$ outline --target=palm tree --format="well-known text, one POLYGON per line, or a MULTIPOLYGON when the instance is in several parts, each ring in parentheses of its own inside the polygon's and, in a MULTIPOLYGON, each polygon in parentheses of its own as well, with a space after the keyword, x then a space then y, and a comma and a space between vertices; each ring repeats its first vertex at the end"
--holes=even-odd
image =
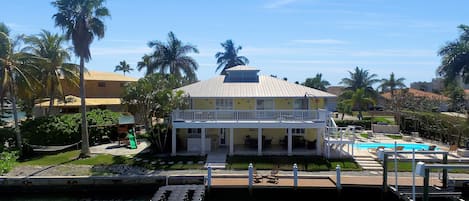
POLYGON ((357 66, 354 71, 354 72, 349 71, 350 77, 351 78, 343 78, 339 84, 343 84, 347 87, 345 88, 350 90, 355 91, 358 89, 362 88, 368 93, 375 94, 374 90, 372 86, 374 84, 380 81, 376 79, 377 75, 375 74, 369 74, 368 70, 366 70, 362 69, 357 66))
POLYGON ((80 87, 81 109, 81 117, 82 125, 81 129, 82 137, 82 147, 80 157, 87 157, 90 155, 88 134, 87 126, 86 113, 84 71, 85 71, 84 63, 89 61, 91 59, 90 46, 95 36, 96 36, 100 39, 104 37, 105 29, 103 18, 110 16, 109 10, 103 6, 104 0, 57 0, 51 3, 59 10, 53 17, 55 20, 55 25, 62 28, 65 32, 65 38, 68 40, 72 40, 74 52, 80 59, 80 87))
POLYGON ((24 49, 29 51, 34 55, 44 59, 37 64, 40 69, 39 80, 44 84, 43 97, 49 97, 49 108, 46 115, 49 115, 53 106, 55 98, 63 98, 63 88, 61 80, 72 86, 78 86, 79 76, 79 65, 65 62, 70 60, 69 49, 64 48, 65 38, 57 34, 53 34, 43 29, 42 32, 36 36, 30 36, 25 38, 25 43, 30 45, 24 49))
POLYGON ((302 85, 313 88, 324 91, 326 91, 326 87, 330 85, 331 84, 327 81, 322 79, 322 74, 318 72, 314 78, 307 78, 302 84, 302 85))
POLYGON ((195 78, 196 80, 196 76, 195 72, 198 68, 198 64, 192 57, 185 55, 193 52, 195 53, 199 53, 198 49, 194 46, 189 44, 183 44, 183 42, 176 38, 175 34, 172 32, 168 32, 168 39, 166 44, 160 41, 151 41, 147 44, 150 48, 154 48, 154 52, 150 54, 147 54, 142 57, 142 61, 138 62, 138 69, 139 71, 146 67, 146 75, 152 74, 157 71, 162 74, 168 73, 174 75, 179 78, 183 77, 183 74, 188 77, 195 78))
POLYGON ((404 83, 405 78, 400 77, 402 78, 395 79, 395 76, 393 72, 392 72, 389 79, 385 79, 385 78, 381 80, 381 85, 377 88, 381 88, 383 92, 384 91, 388 91, 389 90, 391 94, 391 96, 394 100, 394 91, 398 88, 405 88, 406 86, 404 83))
POLYGON ((34 58, 33 56, 23 52, 16 52, 14 47, 15 42, 10 39, 8 34, 10 30, 5 26, 1 24, 0 35, 0 100, 4 101, 2 100, 7 90, 12 103, 13 116, 14 122, 14 127, 16 135, 16 141, 18 149, 21 151, 22 144, 22 140, 18 125, 17 102, 16 94, 18 85, 21 84, 26 85, 21 87, 23 87, 31 89, 30 79, 35 79, 30 75, 31 69, 36 68, 36 67, 32 61, 34 58))
POLYGON ((406 87, 404 83, 405 78, 400 78, 396 79, 394 73, 392 72, 389 79, 382 79, 381 81, 381 85, 377 88, 381 88, 383 92, 389 90, 391 95, 391 102, 392 108, 394 112, 395 116, 395 123, 396 121, 399 125, 400 123, 400 110, 397 106, 396 99, 394 92, 397 88, 404 88, 406 87))
POLYGON ((349 93, 349 95, 348 95, 350 98, 346 100, 344 100, 344 103, 348 104, 353 107, 357 108, 359 113, 358 115, 358 119, 361 120, 362 120, 363 114, 362 116, 362 111, 367 108, 370 104, 373 105, 375 104, 375 101, 371 98, 369 96, 366 92, 364 88, 359 88, 354 91, 350 91, 350 90, 343 93, 349 93))
POLYGON ((114 72, 118 71, 122 71, 124 75, 124 77, 126 72, 129 73, 135 69, 131 68, 129 64, 127 64, 125 60, 124 60, 120 62, 119 65, 116 66, 114 72))
POLYGON ((444 47, 440 49, 438 53, 442 58, 441 64, 436 71, 445 78, 446 83, 451 82, 460 78, 460 75, 463 79, 464 83, 469 83, 469 73, 468 75, 469 67, 469 25, 461 25, 457 26, 462 32, 458 39, 454 41, 447 43, 444 47))
POLYGON ((216 53, 215 57, 217 60, 218 68, 217 66, 216 71, 222 69, 221 73, 219 74, 224 75, 226 74, 226 70, 232 67, 239 65, 246 65, 250 62, 249 61, 246 57, 242 56, 238 56, 238 52, 243 48, 241 46, 235 47, 235 46, 232 40, 227 40, 223 43, 220 45, 224 48, 224 52, 220 52, 216 53))

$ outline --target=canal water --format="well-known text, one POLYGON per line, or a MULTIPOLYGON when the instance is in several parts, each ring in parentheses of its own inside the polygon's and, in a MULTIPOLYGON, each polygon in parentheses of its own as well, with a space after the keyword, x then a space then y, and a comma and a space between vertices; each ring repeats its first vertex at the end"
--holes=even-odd
MULTIPOLYGON (((325 189, 321 188, 309 189, 299 189, 295 190, 290 188, 265 188, 261 189, 257 188, 250 191, 244 188, 233 189, 229 188, 212 189, 205 194, 205 201, 309 201, 314 200, 337 201, 351 201, 355 200, 364 201, 399 201, 398 197, 390 192, 383 194, 380 188, 375 187, 371 188, 363 187, 346 187, 339 194, 336 189, 325 189)), ((45 189, 33 192, 11 192, 0 190, 0 201, 149 201, 156 192, 157 188, 145 186, 144 187, 134 186, 136 187, 118 188, 114 189, 110 188, 104 189, 88 189, 85 191, 79 191, 69 192, 62 190, 59 192, 52 192, 45 189)), ((449 199, 437 198, 432 198, 431 201, 443 201, 449 199)), ((468 197, 467 194, 462 198, 464 199, 468 197)))
MULTIPOLYGON (((296 190, 289 188, 275 188, 255 189, 250 192, 248 189, 243 189, 211 189, 205 196, 205 201, 292 201, 315 200, 340 201, 344 200, 377 201, 381 200, 386 201, 397 201, 397 197, 390 193, 382 195, 380 188, 344 188, 339 195, 335 189, 300 189, 296 190)), ((0 200, 25 201, 102 201, 149 201, 157 189, 139 188, 133 188, 115 191, 111 190, 90 191, 82 192, 54 192, 42 193, 38 192, 32 193, 0 193, 0 200)))

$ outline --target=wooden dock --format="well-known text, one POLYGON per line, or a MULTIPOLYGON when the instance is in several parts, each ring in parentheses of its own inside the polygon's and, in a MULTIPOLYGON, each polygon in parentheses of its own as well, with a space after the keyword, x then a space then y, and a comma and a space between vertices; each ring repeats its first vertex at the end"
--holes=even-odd
MULTIPOLYGON (((336 188, 337 181, 335 176, 299 176, 298 181, 298 188, 336 188)), ((341 176, 341 186, 352 186, 357 187, 361 186, 368 187, 382 187, 382 176, 341 176)), ((249 186, 247 176, 241 177, 242 176, 232 177, 227 175, 221 176, 212 176, 212 188, 248 188, 249 186)), ((253 188, 265 187, 286 188, 293 188, 293 176, 279 176, 278 183, 269 183, 267 179, 263 178, 260 183, 253 183, 253 188)), ((398 177, 398 186, 412 186, 412 177, 398 177)), ((439 179, 435 178, 430 181, 431 185, 441 186, 442 184, 439 179)), ((419 177, 416 177, 416 186, 423 186, 423 178, 419 177)), ((395 181, 393 177, 390 177, 388 181, 388 185, 394 185, 395 181)))

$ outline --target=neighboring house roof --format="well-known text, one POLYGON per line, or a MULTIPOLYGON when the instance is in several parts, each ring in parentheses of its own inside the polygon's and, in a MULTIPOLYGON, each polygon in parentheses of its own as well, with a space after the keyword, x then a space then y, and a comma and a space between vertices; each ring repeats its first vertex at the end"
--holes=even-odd
MULTIPOLYGON (((121 99, 119 98, 86 98, 85 100, 86 106, 110 105, 120 105, 121 103, 121 99)), ((59 107, 76 107, 81 106, 80 97, 72 96, 73 95, 69 95, 65 97, 65 102, 61 99, 55 99, 54 101, 54 105, 52 106, 59 107)), ((49 107, 49 101, 45 101, 34 105, 37 107, 49 107)))
MULTIPOLYGON (((446 101, 450 99, 449 98, 445 96, 438 94, 430 92, 427 92, 412 88, 408 88, 410 89, 404 89, 406 90, 411 94, 417 97, 425 97, 431 99, 446 101)), ((386 99, 391 99, 391 94, 390 92, 385 92, 387 93, 380 94, 386 99)), ((395 95, 398 94, 402 93, 402 90, 395 90, 395 95)))
POLYGON ((229 68, 226 70, 224 70, 229 72, 230 71, 260 71, 257 68, 248 66, 240 65, 237 66, 229 68))
MULTIPOLYGON (((225 78, 224 74, 211 79, 191 84, 177 89, 178 90, 183 90, 192 97, 204 98, 221 97, 304 97, 306 94, 309 97, 336 97, 335 95, 301 85, 292 83, 269 76, 259 75, 259 82, 224 82, 225 78)), ((242 68, 246 66, 238 66, 235 68, 242 68)))
POLYGON ((338 96, 342 94, 345 90, 345 87, 343 86, 331 86, 327 88, 327 92, 338 96))
POLYGON ((89 71, 87 72, 89 73, 84 73, 84 79, 87 80, 107 81, 136 81, 139 79, 131 77, 127 76, 123 76, 122 74, 111 72, 90 71, 89 71))

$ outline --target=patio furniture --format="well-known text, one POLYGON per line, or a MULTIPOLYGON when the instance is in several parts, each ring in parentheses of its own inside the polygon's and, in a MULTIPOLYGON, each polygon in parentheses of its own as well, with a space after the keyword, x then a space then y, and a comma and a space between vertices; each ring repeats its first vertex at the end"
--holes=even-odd
POLYGON ((273 170, 269 173, 271 174, 267 176, 267 180, 268 178, 267 182, 270 183, 277 184, 279 179, 278 176, 278 171, 279 173, 278 167, 278 165, 276 168, 272 169, 273 170))
POLYGON ((429 151, 435 151, 435 150, 437 146, 436 145, 432 145, 430 146, 429 147, 429 151))
POLYGON ((386 148, 383 146, 379 146, 376 148, 369 148, 368 151, 370 153, 376 154, 378 150, 382 149, 383 150, 386 148))
POLYGON ((248 135, 246 135, 245 138, 244 144, 248 147, 252 148, 256 148, 258 144, 257 145, 258 141, 257 143, 257 138, 252 138, 248 135))

